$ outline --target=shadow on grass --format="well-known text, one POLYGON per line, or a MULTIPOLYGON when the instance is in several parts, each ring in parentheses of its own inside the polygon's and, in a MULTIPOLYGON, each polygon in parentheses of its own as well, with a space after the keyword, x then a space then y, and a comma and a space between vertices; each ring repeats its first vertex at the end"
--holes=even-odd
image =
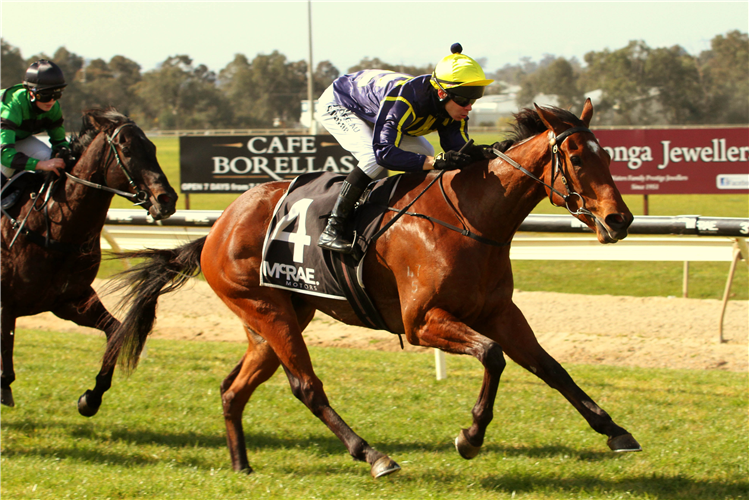
MULTIPOLYGON (((27 419, 21 422, 8 422, 3 424, 3 432, 32 436, 40 432, 52 433, 71 442, 70 446, 26 445, 23 450, 14 450, 12 444, 4 446, 3 453, 6 457, 21 456, 35 456, 43 458, 68 458, 87 462, 126 465, 152 464, 164 460, 169 460, 169 451, 162 459, 154 458, 147 452, 138 451, 149 447, 168 448, 176 452, 186 449, 207 450, 227 449, 225 433, 184 431, 171 432, 145 429, 139 426, 130 428, 120 425, 100 425, 93 428, 87 423, 39 422, 34 419, 27 419), (114 451, 117 447, 123 451, 114 451)), ((251 463, 253 452, 292 450, 301 450, 308 456, 320 458, 347 454, 344 445, 321 426, 320 431, 302 436, 246 431, 246 445, 251 463)), ((563 446, 543 446, 507 447, 489 444, 482 449, 482 454, 494 454, 502 456, 523 456, 533 458, 550 458, 565 456, 585 461, 602 461, 615 456, 608 452, 582 451, 563 446)), ((412 441, 408 442, 372 442, 373 447, 396 458, 416 453, 453 453, 458 456, 450 441, 412 441)), ((216 467, 215 463, 205 461, 194 455, 186 466, 210 469, 216 467)), ((39 437, 39 442, 43 442, 43 437, 39 437)))
MULTIPOLYGON (((22 457, 56 458, 94 464, 130 467, 154 466, 167 461, 177 468, 197 468, 207 471, 217 467, 216 461, 200 454, 208 450, 224 449, 226 445, 223 433, 201 432, 165 432, 115 426, 94 430, 85 424, 47 422, 43 424, 27 421, 3 424, 3 431, 33 434, 43 429, 69 438, 70 444, 25 446, 19 450, 5 444, 3 451, 5 458, 22 457), (150 447, 171 448, 153 455, 150 447), (186 456, 179 453, 183 450, 191 450, 186 456)), ((485 475, 474 484, 490 493, 516 493, 553 495, 556 491, 561 496, 629 495, 664 500, 713 500, 717 498, 746 498, 749 484, 743 477, 740 481, 720 480, 712 481, 689 478, 679 475, 666 477, 658 474, 638 475, 609 479, 569 471, 569 476, 552 473, 536 474, 515 470, 508 472, 501 471, 485 475)), ((306 436, 281 436, 270 433, 248 433, 246 441, 251 464, 261 470, 265 467, 281 467, 283 473, 313 477, 352 474, 351 467, 333 467, 323 459, 329 456, 344 456, 346 452, 342 444, 324 431, 306 436), (264 464, 253 460, 253 452, 284 450, 294 453, 300 450, 311 459, 288 466, 264 464)), ((617 455, 609 452, 584 451, 564 446, 514 446, 486 445, 481 453, 487 455, 552 459, 562 456, 585 461, 603 461, 616 459, 617 455)), ((447 442, 412 441, 396 443, 373 443, 374 447, 401 461, 410 454, 434 451, 458 455, 447 442)), ((410 483, 427 484, 458 485, 465 481, 465 476, 450 470, 430 468, 421 472, 414 470, 393 477, 391 481, 405 485, 410 483)), ((367 475, 368 467, 362 463, 361 474, 367 475)), ((228 454, 220 466, 229 466, 228 454)))
POLYGON ((523 493, 559 491, 567 494, 578 493, 581 497, 597 493, 605 493, 668 500, 672 499, 713 500, 720 498, 746 498, 749 487, 749 481, 709 481, 687 478, 681 476, 663 477, 653 474, 647 477, 636 476, 613 480, 609 480, 588 476, 557 478, 559 477, 545 477, 533 474, 518 474, 516 470, 511 474, 501 474, 488 477, 481 481, 481 486, 486 490, 523 493))

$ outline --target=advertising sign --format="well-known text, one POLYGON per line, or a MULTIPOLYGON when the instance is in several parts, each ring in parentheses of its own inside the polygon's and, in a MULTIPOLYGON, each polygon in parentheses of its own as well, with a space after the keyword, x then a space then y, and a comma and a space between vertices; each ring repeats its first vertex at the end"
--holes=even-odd
POLYGON ((356 164, 356 160, 329 135, 257 135, 253 136, 180 136, 180 151, 181 193, 241 193, 261 183, 282 180, 290 180, 305 173, 328 171, 345 175, 352 171, 356 164))
POLYGON ((749 193, 749 127, 731 128, 647 129, 593 130, 600 143, 612 158, 611 169, 613 178, 622 194, 716 194, 749 193))

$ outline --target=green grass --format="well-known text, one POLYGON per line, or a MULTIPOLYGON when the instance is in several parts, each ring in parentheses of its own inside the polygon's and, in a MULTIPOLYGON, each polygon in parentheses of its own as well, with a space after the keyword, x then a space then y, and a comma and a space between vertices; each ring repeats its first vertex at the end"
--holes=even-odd
POLYGON ((643 453, 618 455, 607 451, 604 437, 593 432, 562 396, 510 361, 504 375, 482 453, 472 461, 461 460, 451 443, 461 428, 471 424, 470 411, 479 391, 483 371, 476 359, 448 356, 449 378, 435 381, 431 353, 392 353, 329 348, 310 348, 317 372, 339 414, 373 446, 389 454, 404 468, 399 474, 378 480, 370 479, 368 465, 350 460, 342 444, 292 396, 282 371, 257 390, 243 416, 249 457, 256 472, 249 477, 231 472, 217 387, 244 352, 243 344, 150 340, 146 358, 129 379, 118 374, 99 414, 89 420, 76 414, 75 400, 92 383, 103 344, 102 337, 19 330, 16 351, 15 408, 2 407, 2 499, 126 499, 343 498, 445 499, 454 498, 711 500, 749 498, 746 374, 715 371, 696 371, 567 365, 579 385, 642 443, 643 453))

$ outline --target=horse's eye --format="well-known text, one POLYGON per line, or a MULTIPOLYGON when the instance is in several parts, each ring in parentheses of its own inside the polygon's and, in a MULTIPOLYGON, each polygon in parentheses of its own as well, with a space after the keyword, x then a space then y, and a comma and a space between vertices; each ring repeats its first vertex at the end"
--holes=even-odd
POLYGON ((582 160, 579 156, 575 155, 571 156, 570 160, 573 166, 578 167, 580 167, 582 164, 582 160))

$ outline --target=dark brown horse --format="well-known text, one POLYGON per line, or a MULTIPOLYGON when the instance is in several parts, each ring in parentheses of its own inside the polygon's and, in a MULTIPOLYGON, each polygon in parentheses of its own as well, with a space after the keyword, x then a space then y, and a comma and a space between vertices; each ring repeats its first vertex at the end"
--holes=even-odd
MULTIPOLYGON (((615 186, 609 171, 610 158, 588 127, 594 112, 588 100, 580 117, 556 108, 523 109, 516 117, 514 144, 500 158, 478 162, 462 170, 441 173, 447 202, 436 187, 425 192, 409 209, 454 224, 464 224, 479 240, 464 235, 420 217, 403 216, 369 248, 364 261, 363 282, 390 332, 403 333, 411 344, 476 357, 485 367, 483 384, 473 411, 473 424, 458 435, 455 445, 461 456, 468 459, 477 456, 493 414, 494 399, 505 363, 504 354, 542 379, 568 399, 595 431, 608 436, 608 446, 615 451, 638 451, 641 445, 575 384, 569 375, 539 344, 524 317, 512 300, 513 282, 508 246, 521 222, 546 195, 556 204, 563 205, 595 231, 601 243, 612 243, 624 238, 633 218, 615 186)), ((214 291, 243 322, 249 343, 246 354, 221 385, 221 390, 228 445, 234 470, 250 472, 241 420, 243 410, 254 390, 283 366, 293 393, 340 439, 355 459, 369 462, 374 478, 400 469, 387 455, 372 448, 334 412, 313 367, 302 333, 318 309, 347 324, 362 325, 348 302, 260 286, 261 254, 266 230, 277 202, 287 190, 288 182, 277 182, 260 185, 238 198, 222 215, 206 237, 176 249, 135 253, 149 259, 127 277, 135 304, 123 320, 123 328, 110 340, 107 356, 118 356, 133 369, 151 326, 159 293, 179 286, 200 268, 214 291)), ((394 196, 396 209, 409 205, 439 173, 404 175, 394 196)), ((386 224, 394 215, 390 211, 381 223, 386 224)))
MULTIPOLYGON (((91 110, 83 113, 83 126, 78 136, 71 141, 71 149, 77 161, 68 173, 53 183, 47 182, 33 199, 28 192, 2 216, 1 294, 2 405, 14 406, 11 384, 15 379, 13 356, 16 318, 48 311, 83 326, 101 329, 108 337, 120 324, 103 305, 91 285, 97 273, 101 259, 100 237, 110 203, 115 193, 130 199, 147 209, 154 219, 164 219, 174 213, 177 194, 169 184, 157 160, 155 146, 130 119, 110 108, 91 110)), ((110 387, 114 366, 102 365, 94 390, 87 391, 79 398, 78 407, 81 414, 91 416, 97 412, 104 393, 110 387)))

